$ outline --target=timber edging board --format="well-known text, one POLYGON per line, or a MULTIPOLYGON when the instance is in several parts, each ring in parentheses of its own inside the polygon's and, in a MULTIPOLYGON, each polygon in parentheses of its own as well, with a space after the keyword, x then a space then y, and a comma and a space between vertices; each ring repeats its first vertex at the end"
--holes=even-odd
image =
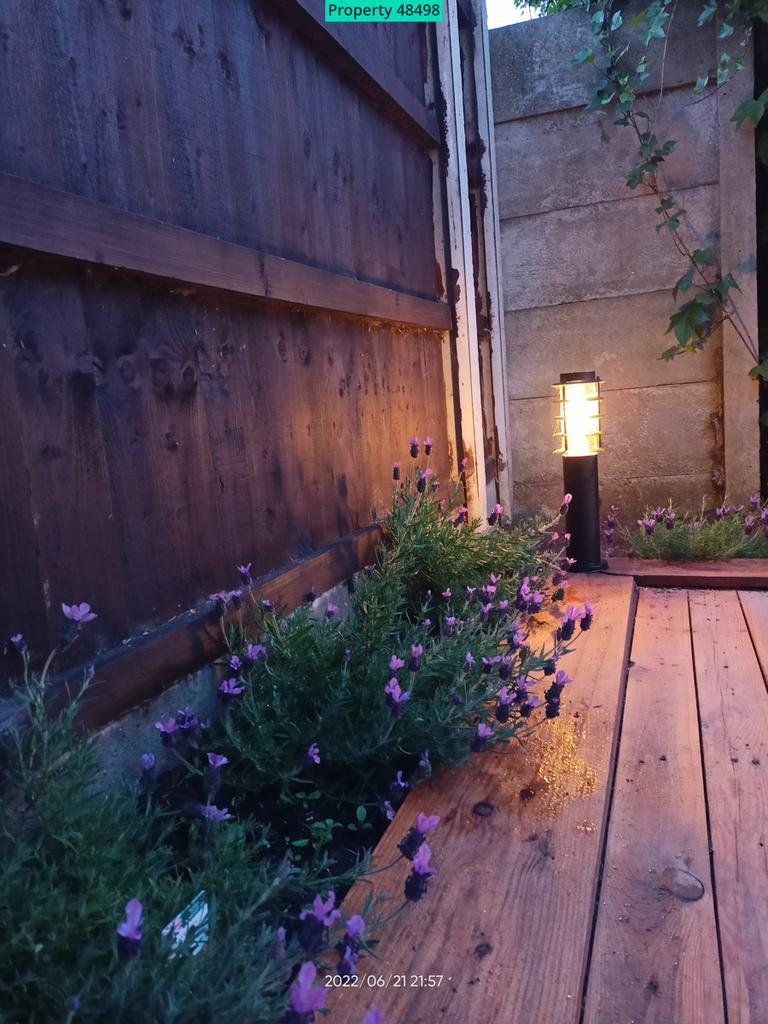
MULTIPOLYGON (((173 683, 205 666, 223 652, 220 621, 211 601, 204 609, 190 611, 159 627, 98 655, 87 663, 94 666, 94 679, 82 704, 80 722, 90 729, 101 727, 145 701, 153 699, 173 683)), ((287 611, 297 608, 311 589, 320 594, 347 580, 363 565, 374 560, 376 549, 382 537, 379 524, 371 524, 322 549, 311 557, 287 569, 283 567, 255 581, 251 590, 256 600, 267 599, 287 611)), ((69 689, 77 691, 86 665, 82 664, 51 680, 53 705, 67 700, 69 689)), ((225 622, 236 622, 239 614, 230 608, 225 622)), ((14 716, 11 708, 7 714, 0 715, 6 722, 14 716)), ((242 613, 247 616, 247 604, 242 613)))
POLYGON ((449 330, 452 323, 451 307, 443 301, 429 299, 197 232, 8 174, 0 173, 0 242, 86 262, 296 306, 394 322, 437 331, 449 330))
POLYGON ((638 586, 662 588, 666 587, 692 589, 768 589, 768 559, 734 559, 704 562, 689 562, 671 563, 658 560, 642 559, 615 558, 610 560, 605 574, 633 577, 638 586))

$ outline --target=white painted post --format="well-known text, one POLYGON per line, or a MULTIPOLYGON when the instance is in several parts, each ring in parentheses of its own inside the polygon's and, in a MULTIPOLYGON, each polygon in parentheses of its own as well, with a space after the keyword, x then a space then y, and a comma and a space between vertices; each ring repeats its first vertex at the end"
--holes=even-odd
POLYGON ((445 188, 446 194, 450 264, 447 291, 454 301, 457 327, 454 341, 458 374, 458 392, 461 432, 467 464, 467 504, 470 516, 485 519, 488 513, 487 504, 479 357, 477 334, 469 195, 463 113, 463 94, 456 0, 446 0, 444 20, 436 25, 438 73, 445 105, 447 160, 445 188))

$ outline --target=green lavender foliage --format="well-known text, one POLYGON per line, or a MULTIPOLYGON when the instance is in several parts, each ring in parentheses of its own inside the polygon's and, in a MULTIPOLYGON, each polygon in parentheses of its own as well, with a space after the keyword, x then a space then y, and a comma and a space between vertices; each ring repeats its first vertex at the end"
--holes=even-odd
MULTIPOLYGON (((669 529, 659 520, 649 536, 642 526, 622 527, 621 533, 632 556, 645 559, 658 559, 666 561, 705 561, 732 558, 768 558, 768 539, 760 526, 760 509, 734 511, 717 519, 712 511, 706 512, 703 507, 696 513, 685 513, 675 509, 671 502, 665 507, 675 514, 674 524, 669 529), (756 522, 751 531, 747 533, 745 521, 749 515, 756 522)), ((654 519, 653 510, 648 509, 643 516, 647 519, 654 519)))
POLYGON ((92 742, 78 734, 74 722, 78 702, 50 722, 44 712, 45 677, 32 672, 28 660, 20 698, 29 723, 7 737, 0 820, 0 1019, 9 1024, 56 1021, 145 1021, 193 1024, 211 1020, 273 1024, 284 1012, 288 974, 304 956, 294 940, 280 961, 270 955, 277 925, 294 923, 296 907, 309 903, 317 892, 348 886, 360 869, 337 875, 323 856, 302 864, 271 858, 269 837, 263 828, 248 820, 215 825, 185 820, 140 795, 138 786, 124 792, 101 792, 96 788, 97 766, 92 742), (210 894, 210 940, 203 956, 170 956, 170 945, 160 931, 203 888, 210 894), (115 932, 127 900, 136 897, 145 905, 142 955, 126 964, 118 958, 115 932), (76 1013, 67 1008, 72 996, 80 1001, 76 1013))
MULTIPOLYGON (((217 745, 230 758, 240 786, 254 793, 266 790, 279 779, 284 796, 316 787, 339 804, 381 804, 398 769, 411 783, 420 779, 419 758, 427 750, 432 767, 466 761, 477 723, 488 718, 488 703, 495 702, 502 684, 496 673, 482 673, 482 659, 497 656, 516 616, 513 604, 520 580, 528 575, 543 587, 556 571, 563 554, 547 545, 547 523, 481 530, 478 522, 456 526, 456 511, 445 510, 437 493, 417 491, 411 479, 397 488, 377 566, 357 576, 346 617, 315 622, 306 608, 285 619, 271 614, 263 617, 251 639, 265 640, 270 654, 242 674, 246 692, 228 710, 223 719, 226 735, 217 745), (412 695, 396 719, 388 707, 384 687, 393 674, 388 665, 393 654, 406 664, 396 673, 402 688, 412 695), (477 592, 494 572, 499 578, 494 601, 509 600, 510 609, 504 616, 495 609, 485 622, 477 592), (423 646, 422 666, 415 673, 408 670, 411 645, 423 646), (319 744, 321 765, 302 763, 310 742, 319 744), (467 652, 475 658, 471 671, 463 671, 467 652), (449 616, 458 621, 455 630, 446 627, 449 616)), ((542 669, 552 654, 565 655, 568 647, 552 642, 523 659, 518 651, 512 659, 511 678, 523 674, 543 680, 542 669)), ((506 740, 528 729, 529 721, 516 715, 496 734, 506 740)), ((241 656, 248 636, 235 630, 230 637, 233 651, 241 656)))
MULTIPOLYGON (((306 958, 296 939, 297 912, 321 892, 342 892, 368 869, 361 842, 386 823, 380 805, 403 794, 390 786, 398 772, 413 786, 429 771, 420 756, 427 750, 432 766, 466 760, 478 721, 494 725, 495 742, 524 735, 534 722, 514 712, 504 726, 493 721, 493 708, 501 683, 497 674, 480 672, 480 659, 498 655, 511 623, 498 609, 499 599, 512 600, 523 575, 552 599, 547 583, 561 560, 544 523, 480 531, 478 523, 456 526, 456 512, 444 511, 435 492, 418 492, 414 478, 397 487, 377 565, 356 577, 347 616, 316 621, 306 608, 290 616, 263 614, 251 637, 235 629, 228 640, 239 652, 248 638, 267 643, 269 657, 239 676, 247 688, 212 727, 177 741, 177 769, 160 789, 139 786, 139 774, 119 792, 100 791, 94 744, 77 729, 78 694, 63 712, 52 716, 45 702, 51 658, 40 670, 24 650, 22 679, 16 686, 25 721, 5 736, 0 815, 0 1020, 13 1024, 147 1020, 180 1024, 214 1021, 277 1024, 284 1015, 293 971, 306 958), (210 903, 210 936, 205 953, 173 955, 160 930, 204 888, 210 903), (144 906, 142 955, 126 963, 119 958, 116 933, 126 902, 136 897, 144 906), (383 694, 393 653, 407 662, 412 644, 423 645, 422 667, 396 673, 411 698, 395 718, 383 694), (494 611, 485 619, 476 596, 467 597, 466 588, 486 584, 490 570, 500 575, 494 611), (189 805, 212 798, 233 811, 233 820, 215 824, 196 819, 189 805), (206 776, 206 750, 231 758, 221 770, 221 790, 212 794, 206 776), (287 952, 278 960, 272 955, 276 929, 287 928, 287 952), (321 747, 321 765, 302 763, 302 756, 313 741, 321 747), (469 673, 461 670, 469 649, 477 661, 469 673), (452 632, 445 625, 449 615, 464 622, 452 632), (274 807, 286 807, 285 828, 274 807)), ((552 642, 544 649, 514 655, 513 671, 542 679, 545 660, 553 651, 565 655, 569 646, 552 642)), ((330 947, 339 939, 338 929, 326 938, 330 947)), ((160 740, 153 728, 146 749, 160 740)))

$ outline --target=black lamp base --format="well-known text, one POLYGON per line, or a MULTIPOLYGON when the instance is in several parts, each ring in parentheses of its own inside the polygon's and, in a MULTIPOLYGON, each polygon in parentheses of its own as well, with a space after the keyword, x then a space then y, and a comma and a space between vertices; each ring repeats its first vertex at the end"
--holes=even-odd
POLYGON ((579 573, 601 572, 607 568, 607 563, 602 557, 600 537, 598 455, 563 457, 563 469, 565 492, 573 495, 566 514, 566 530, 571 536, 567 556, 575 561, 568 571, 579 573))

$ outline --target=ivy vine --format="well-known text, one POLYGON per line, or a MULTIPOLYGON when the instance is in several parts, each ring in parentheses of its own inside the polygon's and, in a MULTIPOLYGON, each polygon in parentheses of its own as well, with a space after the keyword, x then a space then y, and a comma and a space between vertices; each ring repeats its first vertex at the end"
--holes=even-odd
MULTIPOLYGON (((660 356, 669 361, 683 353, 700 351, 721 325, 728 322, 756 364, 749 375, 768 380, 768 359, 760 361, 758 345, 741 318, 735 296, 741 288, 731 272, 723 273, 715 248, 695 248, 689 241, 685 210, 663 182, 663 165, 676 146, 675 140, 658 138, 647 106, 652 44, 655 40, 666 40, 661 48, 660 89, 662 94, 667 40, 678 0, 656 0, 625 23, 623 10, 612 0, 544 0, 539 6, 543 13, 567 7, 582 7, 589 12, 596 44, 575 55, 572 65, 599 67, 599 79, 587 109, 599 115, 614 115, 614 124, 631 129, 637 138, 636 161, 626 175, 627 187, 656 197, 657 231, 665 232, 689 266, 673 287, 673 296, 680 303, 670 318, 668 329, 672 343, 660 356)), ((698 78, 693 91, 699 97, 709 86, 720 88, 745 66, 746 55, 756 18, 768 23, 768 0, 705 0, 698 21, 699 28, 715 21, 718 39, 724 40, 714 73, 698 78)), ((746 122, 759 125, 768 105, 768 89, 757 98, 747 97, 738 107, 732 117, 736 129, 746 122)), ((763 144, 763 155, 768 165, 768 145, 763 144)))

